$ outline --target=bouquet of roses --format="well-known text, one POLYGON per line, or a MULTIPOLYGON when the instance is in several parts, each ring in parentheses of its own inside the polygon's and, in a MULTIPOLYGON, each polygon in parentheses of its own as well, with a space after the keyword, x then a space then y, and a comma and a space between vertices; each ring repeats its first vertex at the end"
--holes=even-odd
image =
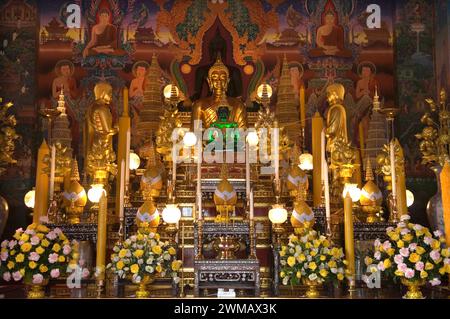
POLYGON ((145 234, 139 233, 130 237, 123 242, 119 242, 114 246, 111 261, 107 266, 108 269, 112 269, 120 278, 130 277, 134 283, 140 283, 145 276, 173 277, 176 283, 179 281, 178 272, 181 266, 182 262, 176 259, 176 249, 167 242, 161 242, 159 234, 153 233, 145 234))
POLYGON ((441 275, 450 274, 450 247, 442 248, 445 242, 445 240, 440 231, 436 231, 432 234, 429 229, 418 224, 409 223, 410 216, 404 214, 401 219, 396 228, 390 227, 385 230, 389 239, 383 242, 378 239, 374 241, 374 251, 373 255, 365 257, 365 262, 368 273, 375 273, 379 271, 383 272, 395 280, 400 279, 411 281, 428 281, 433 286, 441 284, 441 275))
POLYGON ((291 284, 299 284, 302 279, 316 282, 320 284, 330 281, 342 281, 344 278, 345 270, 344 255, 341 248, 333 247, 327 238, 313 230, 309 230, 299 237, 292 235, 290 236, 288 245, 281 248, 280 255, 281 271, 280 276, 284 285, 291 284))
POLYGON ((11 241, 6 240, 1 243, 0 262, 0 275, 6 281, 14 280, 19 281, 23 279, 25 283, 38 285, 43 284, 51 278, 58 278, 63 273, 65 273, 72 249, 69 241, 59 228, 51 230, 44 225, 32 223, 25 231, 21 228, 17 229, 11 241))

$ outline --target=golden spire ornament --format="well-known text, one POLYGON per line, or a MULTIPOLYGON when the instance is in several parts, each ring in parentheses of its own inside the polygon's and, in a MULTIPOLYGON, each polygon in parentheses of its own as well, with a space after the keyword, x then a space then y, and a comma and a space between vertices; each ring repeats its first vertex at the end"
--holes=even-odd
POLYGON ((366 183, 363 187, 361 191, 360 202, 362 211, 367 214, 366 222, 370 223, 379 221, 379 217, 377 215, 381 209, 381 205, 383 197, 381 191, 378 187, 374 182, 374 177, 371 164, 370 158, 368 156, 366 167, 366 183))
POLYGON ((62 194, 63 204, 65 208, 68 215, 68 219, 69 223, 74 224, 80 223, 80 218, 87 203, 87 196, 84 188, 79 184, 80 179, 77 160, 73 158, 71 168, 70 183, 67 189, 66 188, 62 194))

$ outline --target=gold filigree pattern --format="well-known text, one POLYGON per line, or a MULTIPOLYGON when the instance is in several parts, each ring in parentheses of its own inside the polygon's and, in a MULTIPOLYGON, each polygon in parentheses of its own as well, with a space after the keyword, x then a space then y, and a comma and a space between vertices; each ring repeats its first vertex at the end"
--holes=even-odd
POLYGON ((425 126, 421 133, 415 135, 420 142, 419 148, 422 155, 422 164, 438 164, 442 166, 444 165, 446 161, 450 161, 449 149, 450 141, 450 135, 449 131, 450 123, 450 112, 447 108, 447 94, 445 90, 441 89, 438 103, 433 100, 434 99, 429 98, 425 100, 429 106, 431 112, 426 112, 421 119, 421 121, 425 126), (436 122, 436 117, 439 121, 436 122))

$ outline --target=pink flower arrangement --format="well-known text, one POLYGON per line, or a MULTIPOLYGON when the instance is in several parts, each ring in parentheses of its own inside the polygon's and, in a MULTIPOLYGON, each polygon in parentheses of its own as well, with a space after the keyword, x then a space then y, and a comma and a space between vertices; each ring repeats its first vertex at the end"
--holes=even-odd
POLYGON ((6 240, 1 243, 0 258, 0 279, 7 281, 14 279, 14 281, 19 281, 23 280, 26 284, 45 284, 49 278, 56 278, 66 271, 70 258, 71 246, 69 241, 60 229, 51 230, 47 226, 40 224, 30 224, 26 230, 17 229, 11 240, 6 240))
POLYGON ((390 227, 386 229, 386 234, 388 238, 382 245, 379 239, 374 241, 374 250, 373 255, 365 257, 364 261, 367 267, 367 272, 372 273, 377 271, 381 271, 387 276, 395 280, 400 280, 403 284, 417 282, 422 283, 427 281, 432 285, 437 285, 441 283, 441 277, 450 274, 450 248, 445 245, 445 239, 439 231, 432 232, 427 228, 418 224, 411 223, 408 215, 402 215, 400 224, 399 222, 396 227, 390 227), (377 267, 371 267, 375 259, 377 267))

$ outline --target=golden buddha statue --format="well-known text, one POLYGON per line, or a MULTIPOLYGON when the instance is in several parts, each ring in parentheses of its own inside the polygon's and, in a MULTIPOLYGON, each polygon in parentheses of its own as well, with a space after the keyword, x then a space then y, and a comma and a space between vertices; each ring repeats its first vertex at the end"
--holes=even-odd
POLYGON ((327 113, 327 122, 326 133, 329 142, 327 146, 330 152, 335 140, 340 139, 344 142, 348 142, 347 125, 347 120, 346 111, 343 105, 344 96, 345 94, 345 88, 340 84, 336 83, 327 87, 326 91, 328 103, 331 105, 327 113))
MULTIPOLYGON (((115 174, 115 167, 113 163, 115 159, 115 155, 112 146, 112 136, 117 133, 118 129, 113 124, 112 114, 109 107, 112 97, 112 88, 110 84, 106 82, 101 82, 96 84, 94 88, 95 101, 87 110, 85 122, 85 146, 87 162, 87 169, 92 175, 102 171, 109 172, 115 174)), ((106 179, 103 175, 101 178, 106 179)))
POLYGON ((226 92, 230 79, 229 70, 223 63, 219 54, 216 61, 216 62, 209 70, 207 80, 209 87, 212 92, 212 95, 208 97, 200 99, 194 102, 192 113, 192 128, 195 129, 200 125, 194 121, 202 120, 202 128, 208 128, 219 120, 218 113, 219 107, 224 107, 224 102, 225 100, 227 105, 225 106, 229 108, 228 122, 237 124, 238 128, 243 128, 244 130, 247 126, 247 121, 246 108, 242 101, 237 98, 230 97, 226 97, 226 92))

